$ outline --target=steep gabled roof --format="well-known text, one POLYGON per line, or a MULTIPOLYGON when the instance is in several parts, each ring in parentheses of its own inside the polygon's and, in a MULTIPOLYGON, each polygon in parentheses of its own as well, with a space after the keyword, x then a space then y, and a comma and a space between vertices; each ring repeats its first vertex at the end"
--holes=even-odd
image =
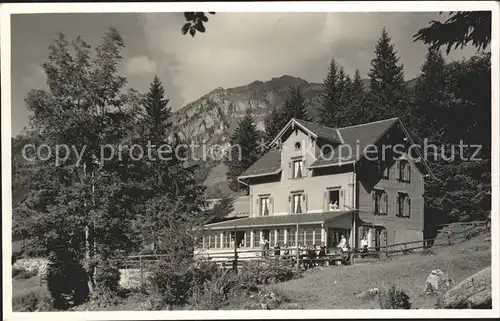
POLYGON ((338 144, 342 143, 342 140, 339 134, 337 129, 324 126, 319 124, 297 119, 292 118, 283 128, 276 136, 271 142, 270 145, 273 146, 291 127, 296 126, 300 128, 315 138, 319 138, 338 144))
POLYGON ((280 150, 271 149, 245 171, 239 177, 239 179, 244 179, 246 178, 263 176, 271 174, 278 174, 281 170, 281 154, 280 150))
POLYGON ((338 129, 328 127, 318 124, 302 120, 297 119, 293 119, 297 122, 305 127, 312 132, 317 135, 317 137, 331 142, 338 143, 340 143, 339 144, 343 142, 338 129))
MULTIPOLYGON (((392 118, 373 122, 340 128, 331 128, 318 124, 296 119, 291 119, 287 124, 273 140, 270 145, 273 145, 285 134, 288 129, 295 125, 302 129, 315 138, 320 138, 331 143, 331 152, 321 156, 308 167, 311 168, 317 168, 335 166, 355 163, 361 159, 367 146, 377 143, 394 125, 399 124, 412 145, 415 145, 407 130, 398 118, 392 118)), ((281 150, 271 149, 239 177, 240 179, 277 174, 281 171, 281 150)), ((434 178, 435 178, 418 147, 413 150, 415 150, 419 156, 426 171, 434 178)))
POLYGON ((329 153, 319 158, 310 166, 311 168, 332 166, 355 162, 359 160, 363 155, 364 149, 371 144, 375 144, 382 135, 388 131, 398 121, 398 117, 384 120, 347 127, 339 128, 338 130, 343 141, 343 145, 334 146, 333 155, 329 153))

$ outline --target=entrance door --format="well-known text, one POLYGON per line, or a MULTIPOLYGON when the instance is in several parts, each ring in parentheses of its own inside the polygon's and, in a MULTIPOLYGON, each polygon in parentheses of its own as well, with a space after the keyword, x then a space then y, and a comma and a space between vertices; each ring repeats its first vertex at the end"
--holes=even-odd
POLYGON ((350 230, 345 229, 333 228, 328 228, 327 233, 327 247, 330 248, 335 248, 339 244, 342 234, 346 239, 348 243, 349 241, 349 234, 350 230))

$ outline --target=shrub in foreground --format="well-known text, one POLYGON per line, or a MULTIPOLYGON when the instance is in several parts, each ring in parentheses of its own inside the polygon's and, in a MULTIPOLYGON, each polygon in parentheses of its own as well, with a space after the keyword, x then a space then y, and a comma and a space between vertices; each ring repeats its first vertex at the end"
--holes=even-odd
POLYGON ((88 299, 89 291, 87 283, 87 277, 84 268, 71 252, 64 250, 56 250, 51 253, 49 257, 49 263, 47 273, 47 283, 48 289, 53 299, 54 308, 58 310, 65 310, 69 308, 83 303, 88 299))
POLYGON ((240 274, 241 281, 248 287, 273 283, 283 282, 302 276, 302 271, 297 271, 295 265, 289 261, 275 260, 269 260, 267 261, 254 261, 246 263, 241 269, 240 274))
POLYGON ((378 298, 379 304, 381 309, 411 309, 411 303, 409 300, 409 296, 403 291, 398 289, 392 284, 388 290, 384 292, 379 294, 378 298))

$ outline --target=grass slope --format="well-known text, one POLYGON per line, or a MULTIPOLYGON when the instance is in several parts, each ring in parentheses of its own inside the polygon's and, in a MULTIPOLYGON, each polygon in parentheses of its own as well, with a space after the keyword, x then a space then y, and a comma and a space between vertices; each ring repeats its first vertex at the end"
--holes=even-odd
POLYGON ((444 248, 433 249, 434 255, 425 255, 418 253, 397 257, 387 260, 381 260, 357 264, 353 266, 335 266, 312 270, 302 278, 272 286, 278 289, 293 302, 298 304, 302 309, 366 309, 379 308, 374 301, 365 301, 356 297, 356 294, 375 287, 382 289, 388 288, 391 283, 408 293, 413 308, 424 309, 433 309, 437 298, 423 296, 425 280, 433 269, 440 269, 448 273, 454 284, 486 267, 491 266, 491 253, 490 244, 484 242, 484 235, 463 243, 444 248), (468 250, 478 248, 474 251, 468 251, 468 250))

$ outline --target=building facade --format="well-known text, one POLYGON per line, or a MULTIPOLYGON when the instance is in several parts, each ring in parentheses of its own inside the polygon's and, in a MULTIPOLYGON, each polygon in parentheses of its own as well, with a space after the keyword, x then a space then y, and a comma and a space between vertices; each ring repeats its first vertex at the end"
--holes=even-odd
POLYGON ((370 248, 398 243, 423 240, 424 216, 424 179, 432 174, 401 121, 396 118, 342 128, 331 128, 296 119, 290 121, 271 143, 272 148, 241 175, 238 180, 249 187, 249 195, 245 198, 249 216, 206 225, 207 233, 197 253, 215 254, 232 248, 237 244, 240 254, 260 247, 262 240, 267 240, 271 247, 277 243, 281 246, 312 245, 319 246, 322 242, 329 248, 335 247, 343 234, 351 247, 358 247, 362 237, 366 236, 370 248))

